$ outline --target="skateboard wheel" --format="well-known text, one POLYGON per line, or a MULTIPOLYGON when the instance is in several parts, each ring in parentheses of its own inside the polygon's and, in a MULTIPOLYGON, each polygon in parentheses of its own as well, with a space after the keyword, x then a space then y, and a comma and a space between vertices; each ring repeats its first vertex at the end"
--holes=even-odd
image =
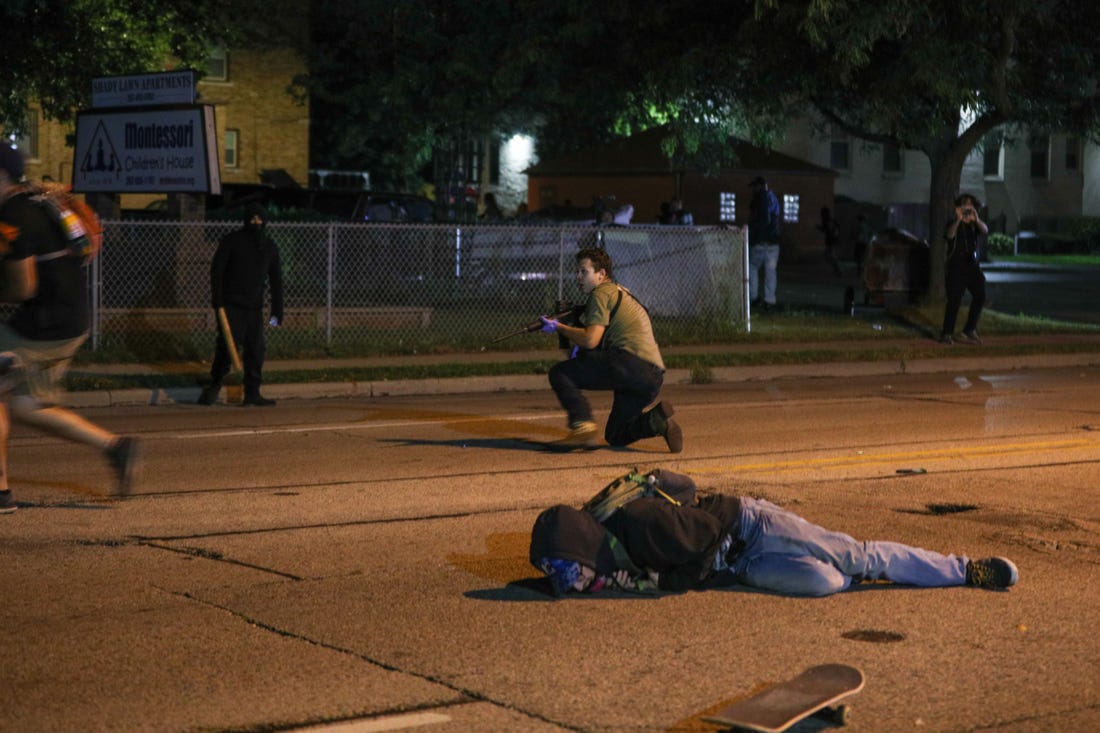
POLYGON ((846 704, 842 704, 837 706, 828 706, 817 711, 813 716, 837 725, 843 726, 848 724, 850 717, 850 707, 846 704))

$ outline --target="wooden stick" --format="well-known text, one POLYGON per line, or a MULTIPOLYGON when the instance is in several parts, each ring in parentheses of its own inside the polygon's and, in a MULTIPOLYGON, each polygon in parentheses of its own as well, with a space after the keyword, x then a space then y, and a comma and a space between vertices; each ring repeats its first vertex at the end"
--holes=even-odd
POLYGON ((218 320, 222 330, 222 335, 226 342, 233 366, 239 371, 243 371, 243 366, 228 320, 224 307, 219 307, 217 311, 218 320))

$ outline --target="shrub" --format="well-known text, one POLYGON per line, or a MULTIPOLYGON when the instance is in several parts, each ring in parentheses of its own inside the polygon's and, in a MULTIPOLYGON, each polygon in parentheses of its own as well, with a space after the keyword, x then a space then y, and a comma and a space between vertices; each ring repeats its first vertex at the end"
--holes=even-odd
POLYGON ((1015 250, 1014 238, 1008 235, 1001 233, 993 233, 988 236, 986 247, 988 254, 998 256, 1010 256, 1014 254, 1015 250))

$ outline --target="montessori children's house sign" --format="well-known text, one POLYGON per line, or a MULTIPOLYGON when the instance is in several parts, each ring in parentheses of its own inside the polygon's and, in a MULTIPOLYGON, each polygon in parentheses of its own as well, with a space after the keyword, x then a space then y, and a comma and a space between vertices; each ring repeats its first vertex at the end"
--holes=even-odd
POLYGON ((221 193, 213 105, 182 105, 178 107, 124 108, 80 112, 77 116, 73 171, 73 190, 79 192, 124 193, 221 193))
POLYGON ((92 85, 92 108, 77 113, 72 189, 82 193, 221 193, 214 106, 195 104, 197 74, 193 69, 145 74, 95 78, 92 85))

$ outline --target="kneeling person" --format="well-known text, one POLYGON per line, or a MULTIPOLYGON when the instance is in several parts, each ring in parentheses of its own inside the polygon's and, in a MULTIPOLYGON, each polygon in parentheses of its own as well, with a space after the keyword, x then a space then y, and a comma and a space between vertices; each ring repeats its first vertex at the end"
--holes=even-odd
POLYGON ((663 383, 664 364, 654 336, 648 312, 632 293, 612 279, 612 260, 604 250, 589 248, 577 252, 576 280, 586 298, 577 326, 542 317, 544 333, 558 333, 574 346, 575 356, 554 366, 549 373, 550 383, 568 416, 570 435, 556 445, 565 449, 595 447, 598 429, 583 390, 609 390, 614 392, 614 399, 603 437, 613 446, 624 446, 645 438, 662 436, 671 452, 680 453, 683 447, 682 430, 672 417, 674 410, 669 402, 661 402, 646 412, 646 407, 657 400, 663 383))

